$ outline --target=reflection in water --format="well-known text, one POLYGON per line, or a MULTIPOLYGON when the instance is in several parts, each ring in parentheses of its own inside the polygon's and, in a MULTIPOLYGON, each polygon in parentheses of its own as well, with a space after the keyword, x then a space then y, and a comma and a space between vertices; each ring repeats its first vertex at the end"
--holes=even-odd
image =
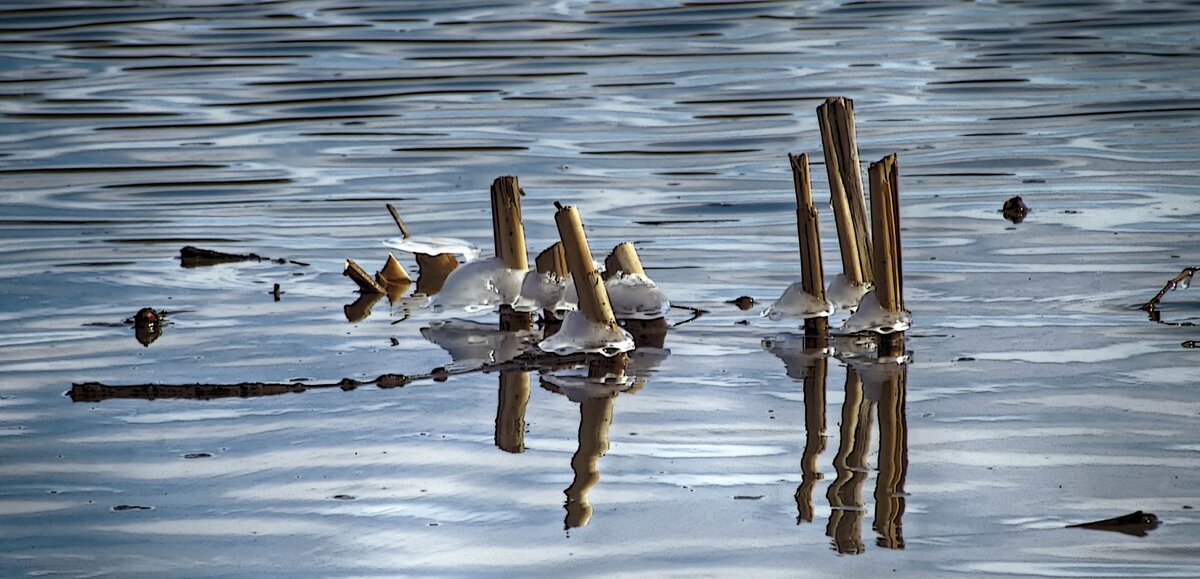
POLYGON ((862 521, 866 510, 861 494, 869 472, 868 459, 876 413, 879 425, 879 443, 873 528, 877 534, 876 545, 890 549, 903 549, 902 519, 905 508, 904 484, 908 467, 907 446, 907 425, 905 412, 907 369, 902 338, 883 341, 879 353, 863 352, 863 341, 839 341, 832 350, 819 341, 791 334, 763 341, 764 348, 784 360, 788 376, 804 382, 806 442, 802 460, 802 481, 796 492, 797 523, 814 521, 813 494, 818 481, 824 477, 817 467, 818 457, 826 448, 825 415, 827 356, 834 349, 847 363, 845 393, 841 413, 838 448, 832 460, 836 475, 825 492, 832 511, 825 532, 832 540, 833 549, 842 554, 859 554, 865 551, 861 536, 862 521))
POLYGON ((354 323, 360 322, 370 315, 372 307, 382 298, 384 294, 374 293, 362 293, 355 301, 344 306, 344 312, 345 316, 349 322, 354 323))
POLYGON ((530 381, 529 372, 521 371, 501 371, 499 377, 499 396, 495 429, 495 443, 498 448, 510 453, 523 453, 525 449, 524 441, 525 425, 525 411, 530 393, 530 381))

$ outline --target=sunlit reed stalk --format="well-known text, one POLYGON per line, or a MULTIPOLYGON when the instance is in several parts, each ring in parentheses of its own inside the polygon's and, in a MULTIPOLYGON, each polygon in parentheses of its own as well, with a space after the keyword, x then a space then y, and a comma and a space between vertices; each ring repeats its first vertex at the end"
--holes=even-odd
MULTIPOLYGON (((789 154, 788 159, 792 170, 797 207, 796 209, 800 259, 802 272, 801 281, 804 291, 820 300, 825 300, 825 285, 818 225, 818 212, 813 201, 808 158, 806 154, 796 155, 789 154)), ((805 335, 809 338, 822 338, 827 334, 828 322, 825 317, 805 319, 805 335)))
POLYGON ((875 279, 872 270, 872 251, 867 225, 867 219, 854 121, 853 100, 833 96, 817 108, 817 112, 827 173, 842 259, 843 271, 848 280, 858 284, 871 282, 875 279))
POLYGON ((564 207, 557 203, 558 210, 555 215, 555 219, 565 253, 567 265, 574 282, 578 295, 580 311, 591 321, 604 326, 614 333, 619 330, 602 277, 595 266, 579 214, 574 206, 564 207))

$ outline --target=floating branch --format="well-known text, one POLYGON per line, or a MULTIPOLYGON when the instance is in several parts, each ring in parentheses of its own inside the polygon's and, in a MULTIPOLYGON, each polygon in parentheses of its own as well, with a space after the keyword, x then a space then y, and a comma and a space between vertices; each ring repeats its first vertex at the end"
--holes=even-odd
POLYGON ((853 111, 853 101, 842 97, 828 98, 817 110, 818 117, 833 209, 839 238, 844 274, 851 283, 860 284, 873 282, 871 245, 867 225, 867 219, 853 111))
POLYGON ((350 277, 359 287, 362 293, 367 294, 373 293, 378 294, 382 294, 386 293, 385 289, 371 276, 364 271, 357 263, 350 259, 346 259, 346 263, 343 275, 350 277))

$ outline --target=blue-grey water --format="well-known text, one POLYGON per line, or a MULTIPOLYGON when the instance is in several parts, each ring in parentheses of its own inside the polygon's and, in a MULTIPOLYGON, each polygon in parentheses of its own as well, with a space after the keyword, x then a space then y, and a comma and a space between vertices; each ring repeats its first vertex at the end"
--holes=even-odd
MULTIPOLYGON (((0 575, 87 577, 502 575, 1200 577, 1200 349, 1182 347, 1199 336, 1200 294, 1169 292, 1155 324, 1138 307, 1184 267, 1200 265, 1200 8, 1195 2, 739 2, 184 1, 5 2, 0 13, 0 575), (634 241, 648 272, 675 302, 711 312, 670 330, 661 349, 642 349, 617 397, 586 397, 566 377, 530 375, 519 453, 496 430, 523 393, 494 372, 393 387, 323 388, 268 397, 70 400, 72 383, 141 384, 328 383, 453 365, 450 349, 424 337, 441 317, 381 299, 361 321, 346 319, 356 288, 341 273, 345 257, 377 270, 397 232, 383 204, 395 203, 414 233, 464 238, 490 250, 489 183, 508 174, 520 175, 529 248, 535 253, 556 240, 553 201, 579 206, 596 257, 621 241, 634 241), (830 95, 854 98, 862 161, 899 154, 907 306, 913 313, 906 395, 856 384, 840 360, 828 359, 823 391, 794 345, 799 325, 756 315, 799 276, 789 152, 811 154, 828 274, 840 269, 814 108, 830 95), (177 255, 184 245, 295 260, 182 268, 177 255), (1139 510, 1155 513, 1161 524, 1144 536, 1064 527, 1139 510), (144 348, 124 320, 145 306, 169 312, 161 337, 144 348), (1023 223, 1011 224, 996 210, 1015 194, 1033 209, 1023 223), (726 302, 744 294, 764 303, 746 312, 726 302)), ((480 345, 505 342, 485 315, 448 327, 480 345)))

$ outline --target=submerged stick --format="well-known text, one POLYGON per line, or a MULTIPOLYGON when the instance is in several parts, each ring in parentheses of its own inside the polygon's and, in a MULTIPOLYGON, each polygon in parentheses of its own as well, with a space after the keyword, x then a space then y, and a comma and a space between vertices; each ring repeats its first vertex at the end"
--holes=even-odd
POLYGON ((505 176, 495 179, 490 189, 495 250, 497 258, 501 259, 508 268, 523 271, 528 269, 528 262, 520 199, 522 193, 516 176, 505 176))
POLYGON ((872 257, 856 136, 853 112, 853 101, 842 97, 834 97, 826 100, 817 110, 826 167, 842 257, 843 271, 849 281, 858 284, 873 282, 872 257))
POLYGON ((343 275, 350 277, 359 287, 363 293, 369 293, 382 294, 386 293, 385 289, 371 276, 364 271, 359 265, 352 260, 347 258, 343 275))
POLYGON ((578 212, 574 206, 563 207, 557 204, 559 208, 555 215, 556 222, 565 253, 567 263, 577 291, 580 309, 590 321, 606 326, 611 332, 619 332, 618 327, 603 280, 592 259, 589 245, 578 212))
POLYGON ((391 204, 387 204, 385 205, 402 234, 403 238, 407 239, 411 237, 410 232, 395 207, 391 204))
POLYGON ((622 272, 628 275, 645 275, 645 271, 635 248, 631 242, 625 242, 616 246, 605 260, 605 271, 603 276, 606 280, 622 272))

